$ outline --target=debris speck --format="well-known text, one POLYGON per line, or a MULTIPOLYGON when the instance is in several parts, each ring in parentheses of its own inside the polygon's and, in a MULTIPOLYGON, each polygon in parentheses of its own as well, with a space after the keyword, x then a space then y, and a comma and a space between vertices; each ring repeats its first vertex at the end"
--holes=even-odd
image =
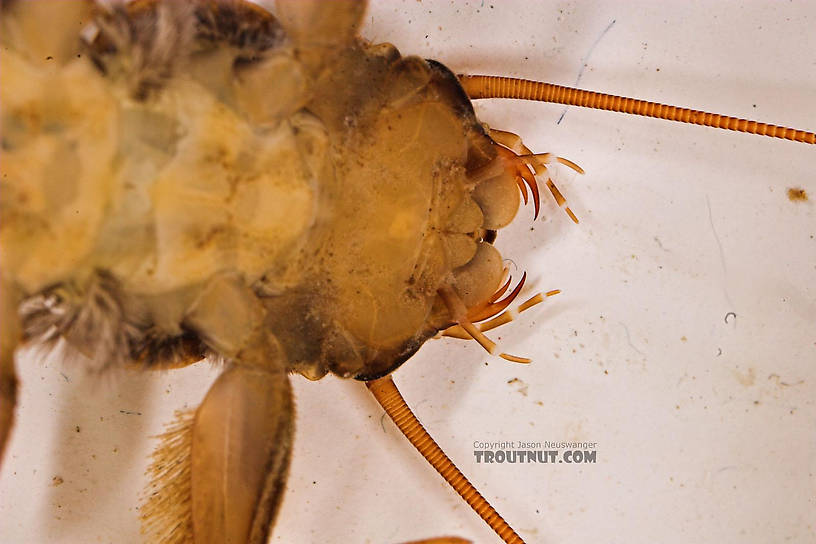
POLYGON ((756 377, 754 368, 749 368, 746 373, 741 373, 739 370, 735 369, 733 373, 738 382, 744 386, 748 387, 754 385, 756 377))
POLYGON ((787 195, 790 201, 795 202, 799 201, 802 202, 808 201, 808 197, 807 193, 804 189, 800 188, 788 188, 787 195))
POLYGON ((783 381, 779 375, 775 373, 773 373, 768 376, 767 380, 775 380, 777 386, 784 387, 796 386, 805 383, 805 379, 801 379, 795 382, 791 382, 783 381))
POLYGON ((513 378, 507 381, 508 385, 518 384, 518 389, 516 390, 524 396, 528 396, 528 385, 522 380, 518 378, 513 378))

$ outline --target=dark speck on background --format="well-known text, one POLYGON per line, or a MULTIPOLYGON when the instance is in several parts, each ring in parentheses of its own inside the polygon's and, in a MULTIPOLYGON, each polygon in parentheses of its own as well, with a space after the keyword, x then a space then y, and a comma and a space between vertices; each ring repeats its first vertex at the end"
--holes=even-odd
POLYGON ((805 190, 801 188, 788 188, 787 193, 789 200, 794 202, 799 201, 808 201, 808 196, 805 190))

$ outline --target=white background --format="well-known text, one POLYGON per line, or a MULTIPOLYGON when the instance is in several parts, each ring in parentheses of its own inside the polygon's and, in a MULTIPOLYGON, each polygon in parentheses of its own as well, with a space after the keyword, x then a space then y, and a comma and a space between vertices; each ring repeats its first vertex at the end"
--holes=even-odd
MULTIPOLYGON (((531 208, 523 209, 509 231, 500 233, 498 245, 516 276, 526 269, 537 290, 562 289, 563 293, 493 334, 508 352, 535 358, 527 367, 488 357, 473 342, 431 341, 396 373, 396 382, 438 442, 528 542, 813 542, 816 486, 816 220, 816 149, 804 145, 579 109, 554 105, 495 100, 477 106, 477 114, 492 126, 521 134, 532 149, 565 155, 587 169, 583 177, 563 170, 556 179, 582 223, 576 226, 544 195, 543 217, 533 224, 531 208), (595 465, 475 465, 473 441, 587 440, 599 443, 595 465), (808 202, 789 202, 788 187, 804 187, 812 197, 808 202)), ((811 2, 464 2, 407 0, 378 2, 370 9, 364 35, 373 40, 394 42, 402 52, 438 59, 457 72, 500 74, 542 79, 582 87, 816 130, 816 6, 811 2)), ((137 499, 152 441, 175 409, 197 404, 215 374, 208 366, 94 384, 74 368, 20 359, 22 391, 18 423, 0 475, 0 542, 138 542, 137 499)), ((388 543, 452 533, 490 544, 498 540, 388 423, 361 384, 327 378, 315 384, 294 376, 298 407, 297 436, 289 487, 272 542, 388 543)))

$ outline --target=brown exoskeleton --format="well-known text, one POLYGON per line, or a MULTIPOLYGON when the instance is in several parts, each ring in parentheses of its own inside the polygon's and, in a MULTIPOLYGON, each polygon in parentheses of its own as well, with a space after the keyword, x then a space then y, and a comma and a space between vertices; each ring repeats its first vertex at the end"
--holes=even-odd
MULTIPOLYGON (((557 286, 561 287, 564 285, 560 282, 563 281, 559 279, 558 283, 557 281, 556 284, 557 286)), ((634 341, 638 346, 637 342, 637 338, 636 337, 634 341)), ((586 216, 585 218, 582 214, 582 219, 586 220, 586 216)), ((536 537, 534 536, 531 537, 534 541, 536 537)), ((552 280, 547 279, 547 283, 548 283, 552 280)), ((575 112, 571 112, 570 115, 573 115, 574 113, 575 112)), ((470 438, 472 437, 468 437, 468 441, 470 441, 470 438)), ((588 207, 592 208, 595 206, 590 206, 588 207)), ((516 256, 514 253, 514 257, 516 256)), ((657 184, 657 182, 654 183, 657 184)), ((382 212, 385 213, 387 212, 382 212)))

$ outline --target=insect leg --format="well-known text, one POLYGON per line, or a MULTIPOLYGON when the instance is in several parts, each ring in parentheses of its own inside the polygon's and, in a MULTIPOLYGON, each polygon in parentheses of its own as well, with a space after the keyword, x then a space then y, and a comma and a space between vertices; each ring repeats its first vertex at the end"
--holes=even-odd
POLYGON ((0 273, 0 463, 1 463, 6 442, 12 426, 16 401, 17 381, 14 366, 14 356, 16 348, 19 343, 21 331, 18 309, 19 296, 15 287, 3 279, 0 273))
POLYGON ((280 504, 288 472, 294 424, 294 410, 290 385, 283 367, 276 370, 232 362, 216 381, 195 413, 179 411, 175 420, 160 437, 162 442, 153 455, 153 461, 148 471, 152 479, 146 500, 140 509, 144 532, 153 541, 165 544, 186 542, 205 543, 235 542, 240 543, 259 543, 266 542, 280 504))
POLYGON ((294 422, 291 387, 283 369, 277 372, 235 364, 226 370, 211 388, 196 414, 192 432, 191 484, 192 488, 192 524, 196 543, 243 542, 266 543, 282 497, 288 472, 294 422))
POLYGON ((163 437, 163 442, 153 457, 151 493, 142 509, 143 526, 153 541, 165 543, 185 542, 206 543, 266 543, 282 497, 288 471, 294 423, 292 392, 286 370, 286 359, 276 339, 266 330, 262 306, 252 291, 238 278, 227 276, 212 279, 189 311, 185 323, 213 350, 230 361, 210 390, 192 418, 182 415, 163 437))

